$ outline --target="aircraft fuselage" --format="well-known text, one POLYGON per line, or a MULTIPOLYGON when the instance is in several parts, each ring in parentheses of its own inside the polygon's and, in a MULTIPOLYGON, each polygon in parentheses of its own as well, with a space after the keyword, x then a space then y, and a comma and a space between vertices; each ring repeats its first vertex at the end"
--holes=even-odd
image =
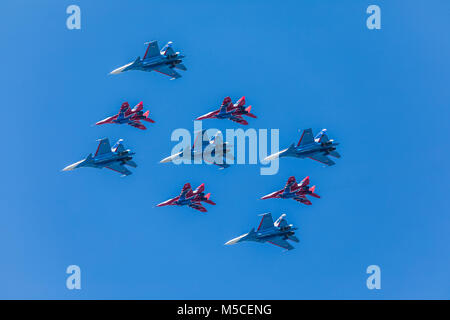
POLYGON ((99 155, 93 158, 92 165, 92 166, 99 167, 104 167, 113 162, 120 162, 125 163, 130 160, 132 159, 132 155, 134 155, 134 153, 125 152, 127 153, 119 154, 114 153, 110 154, 99 155))
MULTIPOLYGON (((337 149, 335 146, 339 143, 335 143, 323 145, 319 143, 313 143, 315 144, 311 144, 299 147, 295 147, 294 156, 302 158, 305 158, 318 153, 328 153, 337 149)), ((287 154, 285 155, 289 155, 291 154, 287 154)))
POLYGON ((257 230, 255 236, 252 240, 260 242, 264 242, 269 241, 273 238, 282 237, 287 238, 287 237, 295 234, 294 230, 297 230, 297 228, 289 227, 290 228, 280 229, 270 229, 258 231, 257 230))

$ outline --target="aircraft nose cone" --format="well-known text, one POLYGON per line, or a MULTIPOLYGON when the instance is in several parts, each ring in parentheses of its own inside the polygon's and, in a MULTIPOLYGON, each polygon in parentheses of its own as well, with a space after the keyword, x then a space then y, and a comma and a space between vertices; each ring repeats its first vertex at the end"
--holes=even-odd
POLYGON ((61 170, 64 171, 70 171, 76 169, 83 161, 84 163, 84 160, 80 160, 82 161, 79 161, 68 166, 67 166, 63 169, 61 170))
POLYGON ((160 163, 167 163, 172 161, 172 156, 168 156, 170 157, 165 158, 160 161, 160 163))
POLYGON ((171 162, 176 159, 180 156, 181 156, 183 152, 179 152, 179 153, 174 154, 161 160, 160 163, 166 163, 171 162))
POLYGON ((125 69, 133 63, 129 63, 110 72, 110 74, 118 74, 124 71, 124 69, 125 69))
POLYGON ((227 245, 232 245, 236 243, 238 241, 235 239, 233 239, 228 241, 224 244, 227 245))
POLYGON ((247 236, 247 234, 243 234, 245 235, 242 235, 233 239, 232 239, 225 243, 225 245, 232 245, 237 243, 241 241, 242 239, 243 241, 243 238, 247 236))

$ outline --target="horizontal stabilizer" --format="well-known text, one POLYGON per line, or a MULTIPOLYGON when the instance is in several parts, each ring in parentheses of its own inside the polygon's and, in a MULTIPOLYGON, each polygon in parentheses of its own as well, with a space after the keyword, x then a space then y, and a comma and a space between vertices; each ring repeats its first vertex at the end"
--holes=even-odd
POLYGON ((186 71, 187 69, 185 65, 181 63, 177 64, 176 63, 175 68, 176 68, 180 70, 186 71))
POLYGON ((148 110, 143 114, 145 117, 145 118, 141 120, 146 121, 151 123, 155 123, 155 121, 149 118, 149 110, 148 110))
POLYGON ((336 158, 340 158, 341 156, 338 152, 333 150, 334 151, 329 152, 329 155, 334 157, 336 158))
POLYGON ((251 113, 251 110, 252 106, 248 106, 245 110, 247 113, 245 115, 253 118, 257 118, 257 116, 251 113))
POLYGON ((137 165, 134 161, 130 160, 128 160, 125 164, 134 168, 138 167, 137 166, 137 165))

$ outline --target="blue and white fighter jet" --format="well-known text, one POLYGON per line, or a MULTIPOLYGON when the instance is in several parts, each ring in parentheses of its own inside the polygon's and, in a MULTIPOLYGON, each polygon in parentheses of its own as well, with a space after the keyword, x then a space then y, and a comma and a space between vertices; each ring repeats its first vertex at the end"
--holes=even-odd
POLYGON ((327 138, 326 129, 321 130, 314 138, 312 129, 307 129, 303 131, 300 139, 296 145, 293 144, 288 148, 271 155, 265 158, 264 161, 271 161, 278 157, 287 157, 308 158, 322 163, 328 166, 332 166, 336 163, 327 156, 329 155, 339 159, 342 156, 336 151, 336 147, 339 143, 334 142, 334 140, 327 138))
POLYGON ((171 77, 171 80, 176 79, 182 76, 174 70, 174 68, 185 71, 188 69, 182 64, 182 60, 185 56, 177 52, 172 49, 172 42, 168 42, 160 51, 157 41, 150 41, 143 58, 137 57, 136 60, 114 70, 109 74, 118 74, 126 71, 133 70, 148 71, 146 72, 155 71, 171 77))
POLYGON ((125 150, 122 143, 123 139, 118 140, 115 145, 111 148, 110 143, 108 138, 99 139, 99 144, 95 153, 95 155, 89 154, 87 158, 70 165, 64 168, 63 171, 70 171, 82 167, 107 168, 122 174, 124 177, 133 173, 124 166, 127 165, 136 168, 137 164, 132 160, 134 153, 129 150, 125 150))
POLYGON ((271 213, 266 213, 262 215, 262 219, 256 231, 253 227, 249 233, 244 234, 229 241, 224 244, 227 245, 231 245, 240 242, 244 241, 267 242, 288 250, 291 250, 295 248, 286 240, 291 240, 298 243, 299 239, 295 236, 295 232, 298 228, 294 228, 292 224, 288 224, 285 218, 287 216, 283 214, 274 222, 271 213))

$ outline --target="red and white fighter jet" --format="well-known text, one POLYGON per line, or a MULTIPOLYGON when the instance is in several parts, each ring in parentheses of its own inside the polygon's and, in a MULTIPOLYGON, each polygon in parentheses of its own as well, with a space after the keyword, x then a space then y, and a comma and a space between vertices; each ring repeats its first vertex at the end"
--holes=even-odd
POLYGON ((295 177, 291 176, 288 180, 284 188, 278 191, 274 192, 262 197, 261 199, 277 198, 286 199, 293 199, 304 204, 308 205, 312 204, 310 200, 306 197, 307 195, 312 196, 316 198, 320 198, 321 197, 314 192, 316 186, 309 187, 310 180, 308 176, 299 183, 297 183, 295 177))
POLYGON ((215 203, 209 199, 211 194, 209 193, 205 195, 204 193, 205 187, 204 182, 193 191, 190 184, 186 183, 183 187, 180 195, 176 197, 163 202, 157 205, 157 207, 165 206, 170 205, 176 205, 181 206, 186 205, 201 212, 207 212, 207 209, 200 203, 203 202, 207 203, 215 206, 215 203))
POLYGON ((149 110, 143 113, 143 102, 141 101, 131 110, 128 102, 124 102, 121 107, 118 114, 107 118, 96 123, 96 125, 100 125, 108 123, 125 124, 135 127, 142 130, 146 130, 146 128, 140 121, 144 121, 154 123, 155 121, 149 118, 149 110))
POLYGON ((234 105, 230 97, 226 97, 223 101, 221 107, 217 110, 208 113, 204 115, 197 118, 196 120, 213 119, 228 119, 241 124, 246 125, 249 123, 242 117, 243 115, 254 118, 258 118, 250 112, 252 107, 251 106, 245 107, 245 96, 242 96, 234 105))

